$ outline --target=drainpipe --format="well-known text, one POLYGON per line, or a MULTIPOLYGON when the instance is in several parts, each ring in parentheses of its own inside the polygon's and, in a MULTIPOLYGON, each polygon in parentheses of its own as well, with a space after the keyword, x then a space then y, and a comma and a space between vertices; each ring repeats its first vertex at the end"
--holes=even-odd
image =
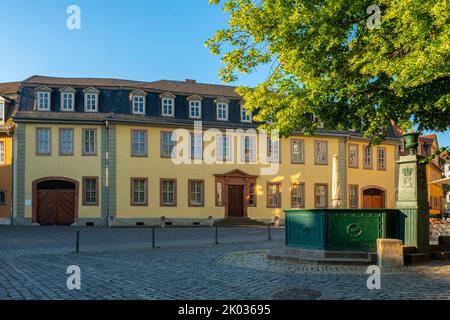
MULTIPOLYGON (((12 137, 11 156, 11 177, 10 194, 9 198, 10 204, 10 225, 13 225, 14 203, 14 173, 15 159, 14 154, 15 134, 13 134, 12 137)), ((10 127, 8 130, 8 136, 10 133, 10 127)))
POLYGON ((109 121, 105 121, 106 131, 106 140, 105 161, 105 174, 106 194, 106 199, 107 197, 106 206, 106 213, 107 211, 106 218, 106 226, 110 228, 110 208, 109 204, 110 200, 109 181, 109 121))

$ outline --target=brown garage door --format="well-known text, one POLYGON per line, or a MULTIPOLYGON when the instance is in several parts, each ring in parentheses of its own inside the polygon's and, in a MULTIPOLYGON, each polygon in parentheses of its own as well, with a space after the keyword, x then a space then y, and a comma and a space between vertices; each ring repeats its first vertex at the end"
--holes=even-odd
POLYGON ((72 183, 64 181, 47 181, 38 185, 37 196, 37 222, 42 225, 69 225, 75 222, 75 185, 72 183))

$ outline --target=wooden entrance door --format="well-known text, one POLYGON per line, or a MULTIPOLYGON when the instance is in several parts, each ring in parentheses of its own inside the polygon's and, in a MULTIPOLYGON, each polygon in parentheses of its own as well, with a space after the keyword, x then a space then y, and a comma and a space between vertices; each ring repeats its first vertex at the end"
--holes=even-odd
POLYGON ((242 185, 229 185, 228 188, 228 216, 231 217, 244 217, 244 189, 242 185))
POLYGON ((75 184, 63 181, 47 181, 37 185, 37 192, 36 203, 37 213, 37 222, 42 225, 69 225, 75 222, 75 213, 76 203, 75 184))
POLYGON ((369 209, 384 208, 385 208, 384 201, 384 191, 383 191, 379 189, 372 188, 363 191, 363 208, 369 209))

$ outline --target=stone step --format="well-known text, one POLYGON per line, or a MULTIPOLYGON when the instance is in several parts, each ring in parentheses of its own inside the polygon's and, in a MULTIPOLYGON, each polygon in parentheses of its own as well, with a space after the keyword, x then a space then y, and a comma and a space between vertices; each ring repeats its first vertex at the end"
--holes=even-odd
POLYGON ((294 248, 286 248, 282 249, 274 249, 270 251, 267 257, 270 259, 281 260, 300 263, 315 264, 328 264, 363 265, 376 264, 377 257, 375 253, 362 252, 356 251, 335 251, 313 250, 294 248))
POLYGON ((245 226, 266 226, 268 225, 258 220, 247 218, 224 218, 226 219, 222 219, 215 222, 218 226, 223 227, 245 226))
POLYGON ((409 253, 404 255, 404 259, 405 265, 418 264, 423 263, 429 261, 430 257, 430 254, 418 253, 409 253))
POLYGON ((416 253, 416 248, 415 246, 405 245, 403 247, 403 254, 406 255, 404 254, 409 254, 416 253))
POLYGON ((450 260, 450 251, 435 251, 431 253, 431 257, 432 259, 441 260, 450 260))

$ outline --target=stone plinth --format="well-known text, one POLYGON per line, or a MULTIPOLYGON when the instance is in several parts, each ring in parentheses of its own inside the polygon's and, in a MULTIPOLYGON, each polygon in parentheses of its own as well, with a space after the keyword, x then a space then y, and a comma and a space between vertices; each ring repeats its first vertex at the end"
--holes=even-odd
POLYGON ((377 257, 378 265, 382 268, 396 268, 404 266, 403 249, 403 241, 396 239, 377 239, 377 257))

